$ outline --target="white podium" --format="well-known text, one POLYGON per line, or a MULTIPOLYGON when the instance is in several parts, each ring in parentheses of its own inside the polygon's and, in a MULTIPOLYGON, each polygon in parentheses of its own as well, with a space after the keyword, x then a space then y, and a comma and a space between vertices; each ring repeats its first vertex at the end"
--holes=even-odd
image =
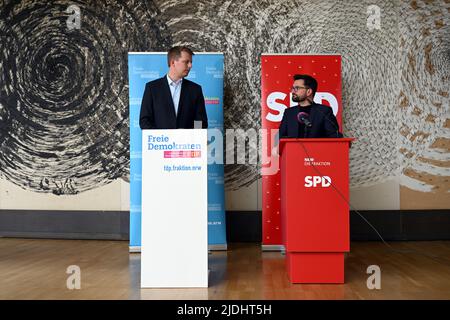
POLYGON ((207 184, 207 129, 178 129, 176 130, 143 130, 142 137, 142 209, 141 276, 141 288, 149 288, 208 287, 207 184))

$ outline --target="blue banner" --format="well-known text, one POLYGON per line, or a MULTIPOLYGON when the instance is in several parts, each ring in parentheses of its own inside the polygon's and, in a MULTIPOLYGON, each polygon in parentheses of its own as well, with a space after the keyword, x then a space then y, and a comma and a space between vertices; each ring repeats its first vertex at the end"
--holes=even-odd
MULTIPOLYGON (((168 70, 166 53, 128 53, 129 92, 130 142, 130 251, 140 251, 141 241, 141 167, 142 155, 141 130, 139 126, 139 116, 142 97, 146 83, 165 76, 168 70)), ((212 129, 220 130, 223 137, 223 73, 224 59, 223 54, 213 53, 196 53, 193 57, 193 66, 187 78, 202 86, 208 118, 208 132, 212 129)), ((208 243, 212 249, 226 249, 226 242, 225 208, 224 191, 224 163, 217 164, 208 164, 208 243)))

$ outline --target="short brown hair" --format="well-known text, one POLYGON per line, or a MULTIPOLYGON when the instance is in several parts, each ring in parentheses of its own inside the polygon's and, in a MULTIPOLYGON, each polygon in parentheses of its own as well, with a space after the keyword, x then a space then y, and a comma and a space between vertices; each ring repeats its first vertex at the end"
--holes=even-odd
POLYGON ((180 58, 183 51, 186 52, 192 56, 194 55, 193 51, 189 48, 185 46, 175 46, 169 49, 167 57, 168 65, 170 68, 170 63, 172 60, 176 60, 180 58))

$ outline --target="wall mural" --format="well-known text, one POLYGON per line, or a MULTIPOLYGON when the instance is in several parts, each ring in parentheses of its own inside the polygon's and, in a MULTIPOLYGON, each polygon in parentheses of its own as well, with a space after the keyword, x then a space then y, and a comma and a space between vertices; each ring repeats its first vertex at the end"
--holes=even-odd
MULTIPOLYGON (((118 179, 129 180, 129 152, 127 51, 165 51, 172 45, 185 44, 197 51, 219 51, 225 53, 225 129, 260 129, 260 53, 342 53, 344 121, 344 134, 360 138, 351 151, 351 187, 360 187, 375 185, 400 175, 404 200, 416 196, 412 192, 439 194, 444 200, 449 191, 449 132, 450 126, 448 87, 450 64, 449 1, 375 1, 381 12, 380 29, 368 28, 368 8, 374 1, 324 1, 272 0, 214 1, 198 0, 108 1, 42 1, 0 1, 0 173, 1 177, 28 191, 58 194, 75 194, 100 187, 118 179), (74 19, 71 4, 79 8, 79 26, 74 19)), ((259 167, 255 165, 227 165, 225 175, 226 190, 238 190, 259 180, 259 167)))
POLYGON ((417 1, 412 1, 403 9, 400 27, 400 88, 398 109, 400 116, 398 136, 400 141, 399 151, 402 176, 401 185, 401 200, 402 208, 406 209, 419 207, 438 208, 450 208, 450 111, 449 107, 450 77, 450 1, 433 2, 432 5, 417 1))
POLYGON ((27 190, 57 194, 74 194, 105 185, 118 178, 129 179, 129 158, 128 145, 129 137, 128 116, 127 51, 164 50, 172 41, 164 23, 158 19, 158 9, 152 2, 142 6, 140 1, 124 3, 111 1, 71 2, 24 1, 20 3, 6 1, 0 8, 0 32, 2 44, 0 52, 0 121, 1 125, 0 138, 1 147, 0 164, 3 177, 27 190), (80 28, 70 28, 68 8, 71 3, 80 7, 80 28))

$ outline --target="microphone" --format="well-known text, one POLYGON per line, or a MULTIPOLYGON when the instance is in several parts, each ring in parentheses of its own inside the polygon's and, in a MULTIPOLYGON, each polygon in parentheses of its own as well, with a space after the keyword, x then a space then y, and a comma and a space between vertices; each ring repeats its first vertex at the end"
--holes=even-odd
POLYGON ((309 114, 305 112, 299 112, 297 116, 297 119, 299 123, 303 124, 307 127, 312 127, 312 124, 309 119, 309 114))

